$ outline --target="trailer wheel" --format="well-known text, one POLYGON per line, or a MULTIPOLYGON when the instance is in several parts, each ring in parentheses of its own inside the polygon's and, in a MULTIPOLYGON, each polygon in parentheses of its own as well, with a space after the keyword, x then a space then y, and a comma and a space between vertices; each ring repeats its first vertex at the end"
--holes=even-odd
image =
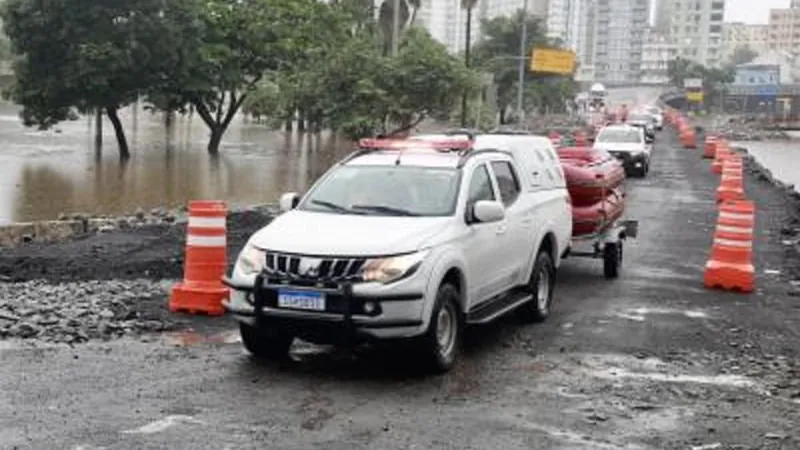
POLYGON ((603 251, 603 260, 604 276, 608 279, 618 278, 623 258, 623 246, 621 240, 617 242, 605 244, 603 251))

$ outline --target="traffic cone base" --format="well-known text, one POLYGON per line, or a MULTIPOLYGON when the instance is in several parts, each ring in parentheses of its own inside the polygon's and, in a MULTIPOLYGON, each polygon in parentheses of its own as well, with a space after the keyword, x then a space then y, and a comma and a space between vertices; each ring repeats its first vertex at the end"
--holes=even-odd
POLYGON ((720 289, 748 293, 754 291, 754 266, 751 264, 740 264, 728 263, 711 260, 705 265, 704 282, 705 288, 720 289))
POLYGON ((180 312, 192 314, 204 314, 212 316, 224 315, 225 311, 222 302, 229 296, 229 290, 223 287, 191 286, 184 283, 179 283, 172 288, 169 309, 173 312, 180 312))

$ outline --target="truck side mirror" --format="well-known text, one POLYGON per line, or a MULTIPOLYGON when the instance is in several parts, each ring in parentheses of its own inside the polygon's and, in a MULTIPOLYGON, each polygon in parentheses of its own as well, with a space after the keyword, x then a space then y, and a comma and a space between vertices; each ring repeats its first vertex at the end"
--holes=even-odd
POLYGON ((298 204, 300 199, 299 195, 295 192, 289 192, 282 195, 279 201, 279 207, 282 212, 286 212, 295 208, 298 204))

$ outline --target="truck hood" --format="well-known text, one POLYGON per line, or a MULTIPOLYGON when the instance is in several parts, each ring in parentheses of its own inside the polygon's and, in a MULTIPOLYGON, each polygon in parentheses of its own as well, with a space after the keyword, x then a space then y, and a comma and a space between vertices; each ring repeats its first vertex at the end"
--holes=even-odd
POLYGON ((594 142, 593 148, 608 151, 621 151, 630 152, 645 151, 645 145, 638 143, 614 143, 610 142, 608 143, 604 143, 594 142))
POLYGON ((272 222, 255 233, 249 242, 256 247, 273 251, 309 255, 317 255, 378 256, 411 252, 421 249, 426 242, 451 224, 452 217, 396 217, 338 214, 293 210, 276 217, 272 222))

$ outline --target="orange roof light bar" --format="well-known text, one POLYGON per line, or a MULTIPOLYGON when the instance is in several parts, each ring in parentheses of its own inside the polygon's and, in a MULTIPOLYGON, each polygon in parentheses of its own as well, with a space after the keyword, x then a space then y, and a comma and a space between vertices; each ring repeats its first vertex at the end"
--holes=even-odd
POLYGON ((418 139, 408 140, 380 139, 368 138, 359 140, 358 145, 361 149, 370 150, 385 150, 396 149, 400 150, 409 149, 428 149, 443 152, 462 150, 468 150, 472 148, 473 141, 464 139, 432 140, 418 139))

